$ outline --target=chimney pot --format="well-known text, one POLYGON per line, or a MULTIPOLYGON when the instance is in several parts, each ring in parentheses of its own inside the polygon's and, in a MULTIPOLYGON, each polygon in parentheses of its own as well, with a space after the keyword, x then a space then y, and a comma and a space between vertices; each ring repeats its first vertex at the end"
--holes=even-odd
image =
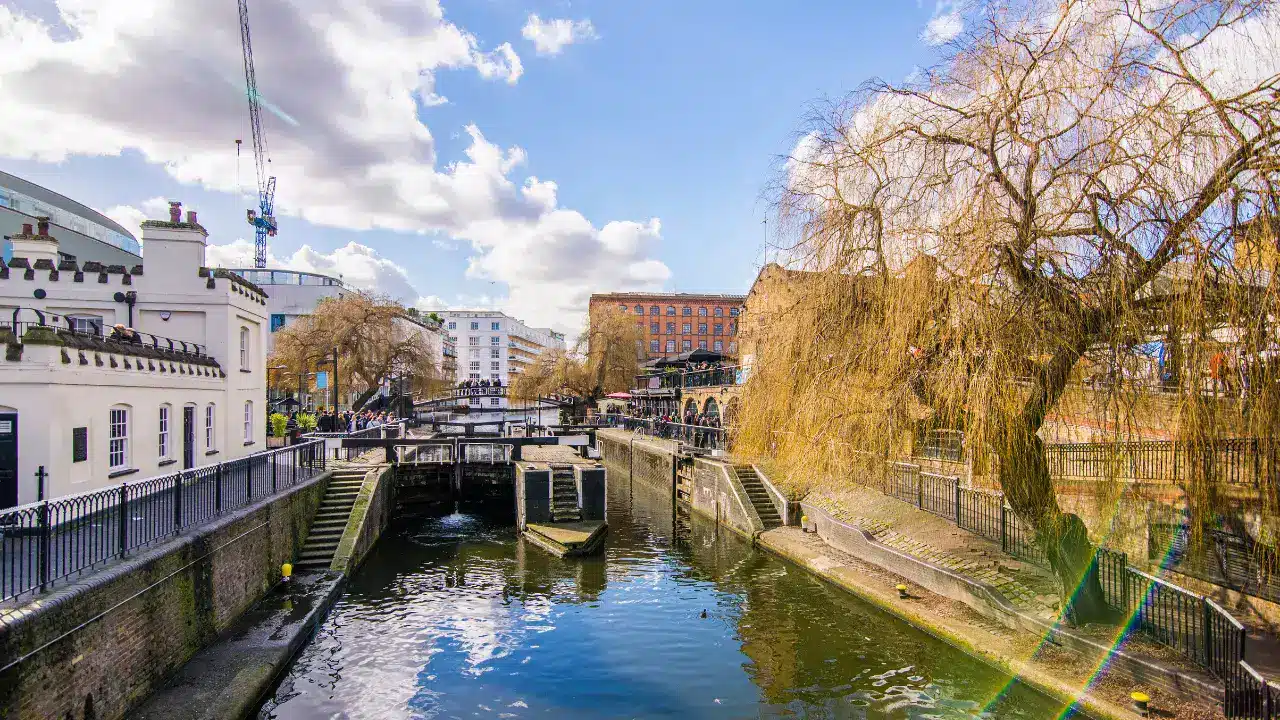
POLYGON ((28 236, 33 234, 33 225, 30 223, 24 223, 22 226, 22 234, 28 236))
POLYGON ((187 223, 192 225, 197 224, 197 215, 196 211, 188 210, 186 214, 187 219, 187 223))
POLYGON ((181 222, 181 201, 169 201, 170 221, 171 222, 176 224, 181 222))
POLYGON ((49 218, 46 216, 39 216, 37 219, 37 224, 38 234, 41 236, 47 236, 49 228, 49 218))

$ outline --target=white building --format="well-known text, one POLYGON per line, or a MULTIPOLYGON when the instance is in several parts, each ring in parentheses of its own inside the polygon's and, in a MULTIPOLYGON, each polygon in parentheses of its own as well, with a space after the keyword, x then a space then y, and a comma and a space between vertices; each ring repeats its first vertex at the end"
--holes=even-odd
MULTIPOLYGON (((468 380, 499 381, 505 387, 540 355, 553 350, 565 350, 565 338, 563 334, 544 328, 533 328, 516 319, 498 311, 464 310, 447 310, 441 312, 450 341, 457 347, 456 380, 460 382, 468 380)), ((483 402, 494 408, 504 408, 508 406, 506 398, 473 398, 471 404, 479 408, 483 402)))
POLYGON ((0 508, 37 500, 37 467, 46 469, 44 497, 51 498, 235 458, 265 449, 265 352, 268 297, 262 289, 232 273, 205 267, 206 232, 191 211, 183 219, 179 203, 171 203, 169 220, 143 223, 146 264, 129 267, 58 259, 59 243, 44 221, 10 237, 13 257, 0 265, 0 346, 6 350, 0 364, 0 508), (138 330, 133 339, 121 339, 111 328, 118 323, 138 330))
MULTIPOLYGON (((230 271, 264 289, 268 294, 267 310, 269 317, 269 332, 273 333, 302 317, 312 314, 319 303, 326 298, 340 298, 359 291, 345 284, 342 279, 317 273, 276 269, 226 268, 230 271)), ((274 346, 273 337, 269 335, 266 350, 269 355, 274 346)))

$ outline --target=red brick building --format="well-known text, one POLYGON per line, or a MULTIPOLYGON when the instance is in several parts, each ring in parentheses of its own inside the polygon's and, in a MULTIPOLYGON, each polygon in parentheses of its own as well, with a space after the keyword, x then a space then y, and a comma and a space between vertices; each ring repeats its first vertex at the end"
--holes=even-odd
POLYGON ((696 349, 717 351, 732 356, 738 356, 738 326, 745 295, 681 293, 648 293, 629 292, 593 294, 589 299, 589 316, 593 324, 602 310, 607 309, 632 317, 643 333, 644 358, 668 357, 696 349))

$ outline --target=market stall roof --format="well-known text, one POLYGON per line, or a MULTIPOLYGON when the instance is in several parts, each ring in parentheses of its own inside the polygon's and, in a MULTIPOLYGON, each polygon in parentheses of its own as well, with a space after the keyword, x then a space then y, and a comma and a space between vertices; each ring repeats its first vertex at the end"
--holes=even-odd
POLYGON ((606 395, 606 398, 611 399, 628 399, 632 398, 632 394, 625 392, 617 392, 606 395))
POLYGON ((670 364, 679 364, 705 362, 718 362, 724 360, 725 355, 722 353, 700 349, 696 349, 690 351, 681 353, 670 358, 670 364))

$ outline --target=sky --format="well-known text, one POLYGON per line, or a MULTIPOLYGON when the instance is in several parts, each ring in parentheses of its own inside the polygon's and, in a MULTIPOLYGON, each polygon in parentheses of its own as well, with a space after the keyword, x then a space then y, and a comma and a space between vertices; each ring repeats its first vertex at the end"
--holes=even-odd
MULTIPOLYGON (((844 96, 872 77, 900 81, 936 58, 937 46, 962 30, 959 0, 812 0, 802 3, 652 0, 247 0, 270 172, 277 177, 278 235, 269 241, 270 265, 342 275, 348 282, 422 308, 495 307, 535 325, 573 333, 581 328, 591 292, 652 290, 745 293, 764 258, 769 185, 802 131, 807 108, 816 101, 844 96)), ((0 168, 96 208, 136 232, 142 219, 167 217, 167 200, 181 200, 210 232, 209 262, 224 266, 251 266, 253 236, 244 211, 256 206, 257 180, 251 146, 237 9, 233 0, 0 0, 0 168)))

